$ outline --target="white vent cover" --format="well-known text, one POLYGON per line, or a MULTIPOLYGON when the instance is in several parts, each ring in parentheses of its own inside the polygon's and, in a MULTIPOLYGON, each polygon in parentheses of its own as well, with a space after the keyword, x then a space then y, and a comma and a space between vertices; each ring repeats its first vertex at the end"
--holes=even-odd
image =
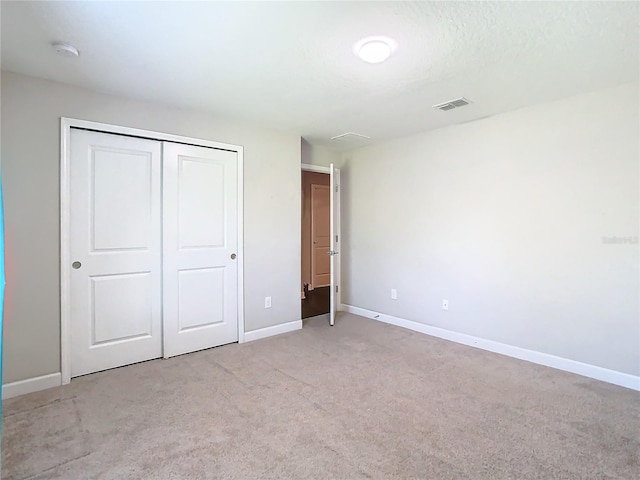
POLYGON ((366 140, 371 138, 371 137, 364 135, 352 132, 348 132, 332 137, 331 136, 331 140, 347 143, 348 142, 356 142, 366 140))
POLYGON ((463 97, 455 99, 439 104, 433 105, 433 108, 440 109, 438 110, 446 111, 465 106, 472 102, 463 97))

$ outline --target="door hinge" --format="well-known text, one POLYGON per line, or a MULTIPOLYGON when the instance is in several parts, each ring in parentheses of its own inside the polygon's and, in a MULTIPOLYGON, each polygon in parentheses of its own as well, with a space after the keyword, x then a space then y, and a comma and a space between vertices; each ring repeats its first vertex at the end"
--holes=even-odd
POLYGON ((338 193, 339 189, 339 185, 335 185, 335 192, 338 193))
POLYGON ((335 238, 335 242, 338 243, 338 235, 336 235, 335 238))
POLYGON ((338 285, 336 285, 336 293, 338 293, 339 289, 338 285))

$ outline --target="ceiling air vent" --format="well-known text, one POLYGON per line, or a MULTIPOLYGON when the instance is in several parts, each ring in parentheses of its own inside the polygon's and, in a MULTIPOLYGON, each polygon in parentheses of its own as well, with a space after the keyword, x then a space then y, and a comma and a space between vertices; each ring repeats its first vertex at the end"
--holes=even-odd
POLYGON ((462 97, 455 99, 439 104, 433 105, 433 108, 440 109, 438 110, 446 111, 465 106, 472 102, 462 97))
POLYGON ((370 139, 371 137, 364 135, 352 132, 348 132, 332 137, 331 136, 331 140, 337 141, 343 143, 350 143, 362 141, 370 139))

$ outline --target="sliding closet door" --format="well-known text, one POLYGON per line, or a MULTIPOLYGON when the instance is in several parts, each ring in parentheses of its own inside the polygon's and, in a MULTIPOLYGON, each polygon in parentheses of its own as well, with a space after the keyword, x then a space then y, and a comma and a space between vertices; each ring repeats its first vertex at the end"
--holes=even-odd
POLYGON ((162 356, 161 301, 161 142, 72 129, 70 163, 70 244, 71 264, 62 266, 70 271, 71 377, 142 361, 162 356))
POLYGON ((238 341, 237 303, 238 298, 237 225, 237 152, 163 142, 163 305, 164 327, 164 356, 168 357, 238 341))

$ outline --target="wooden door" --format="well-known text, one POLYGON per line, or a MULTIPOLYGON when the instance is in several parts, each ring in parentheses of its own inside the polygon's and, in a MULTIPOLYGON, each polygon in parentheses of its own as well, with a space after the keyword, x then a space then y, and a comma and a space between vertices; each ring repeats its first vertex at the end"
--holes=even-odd
POLYGON ((330 187, 325 185, 321 185, 311 184, 311 239, 312 243, 311 254, 311 280, 313 289, 314 288, 330 285, 331 264, 329 254, 330 248, 330 187))

